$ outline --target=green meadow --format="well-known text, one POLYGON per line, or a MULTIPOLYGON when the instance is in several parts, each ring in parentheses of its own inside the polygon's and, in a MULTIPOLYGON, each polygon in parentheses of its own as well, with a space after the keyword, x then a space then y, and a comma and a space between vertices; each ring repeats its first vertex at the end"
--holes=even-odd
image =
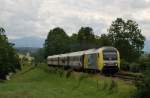
POLYGON ((36 67, 24 66, 22 71, 19 72, 11 77, 11 80, 3 81, 0 82, 0 98, 131 98, 134 93, 135 89, 136 89, 132 83, 110 77, 101 76, 85 73, 81 73, 73 72, 68 75, 68 71, 63 71, 59 69, 51 69, 45 64, 41 64, 36 67))

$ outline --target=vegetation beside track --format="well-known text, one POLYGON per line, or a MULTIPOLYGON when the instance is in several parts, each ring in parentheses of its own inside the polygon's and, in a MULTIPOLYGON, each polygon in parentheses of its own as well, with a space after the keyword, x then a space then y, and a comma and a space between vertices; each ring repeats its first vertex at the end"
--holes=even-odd
POLYGON ((16 75, 12 76, 11 80, 9 81, 5 81, 2 83, 0 83, 0 98, 78 98, 76 97, 85 98, 130 98, 134 92, 135 88, 132 84, 127 83, 121 80, 115 80, 110 77, 106 77, 102 76, 98 77, 95 77, 95 75, 84 73, 78 73, 74 72, 69 76, 71 77, 66 77, 67 73, 68 72, 57 69, 53 69, 49 70, 46 64, 41 64, 36 67, 26 66, 24 66, 23 70, 17 73, 16 75))

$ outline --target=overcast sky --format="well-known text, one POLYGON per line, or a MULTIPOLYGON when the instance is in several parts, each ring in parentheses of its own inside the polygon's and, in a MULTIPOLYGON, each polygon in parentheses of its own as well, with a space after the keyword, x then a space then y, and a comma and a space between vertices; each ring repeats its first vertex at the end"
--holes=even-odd
POLYGON ((108 29, 112 21, 113 21, 118 17, 120 17, 126 19, 132 19, 136 21, 139 25, 142 30, 142 34, 146 36, 147 39, 150 39, 150 6, 150 0, 0 0, 0 26, 5 28, 7 32, 8 38, 13 39, 23 37, 34 36, 39 37, 46 38, 48 31, 53 28, 58 26, 64 28, 65 31, 70 35, 73 33, 78 31, 81 26, 88 26, 92 27, 95 33, 96 34, 100 35, 102 33, 107 33, 107 29, 108 29))

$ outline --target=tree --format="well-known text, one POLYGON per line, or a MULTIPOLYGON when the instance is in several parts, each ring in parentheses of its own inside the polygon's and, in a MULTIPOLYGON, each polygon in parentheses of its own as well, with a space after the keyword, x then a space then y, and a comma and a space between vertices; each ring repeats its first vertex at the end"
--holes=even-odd
POLYGON ((4 35, 5 29, 1 27, 0 28, 0 34, 3 35, 4 35))
POLYGON ((95 37, 94 32, 93 34, 93 29, 89 27, 81 27, 78 33, 77 39, 80 44, 80 49, 83 50, 87 49, 92 48, 94 47, 95 37))
POLYGON ((108 31, 109 31, 108 36, 111 42, 112 42, 112 46, 116 47, 120 52, 121 55, 121 59, 122 58, 130 62, 134 61, 135 60, 140 57, 140 56, 142 53, 142 49, 144 48, 144 44, 145 38, 141 33, 141 31, 138 26, 138 25, 135 21, 131 20, 128 20, 126 21, 121 18, 118 18, 114 21, 113 21, 108 31))
POLYGON ((77 37, 78 39, 78 34, 74 34, 76 33, 72 34, 72 37, 71 35, 69 39, 70 45, 70 50, 71 52, 78 51, 80 48, 79 43, 77 37))
POLYGON ((49 55, 60 54, 65 53, 70 51, 69 46, 69 37, 68 36, 62 28, 56 27, 58 28, 55 28, 49 31, 51 32, 48 33, 47 40, 46 38, 44 46, 45 52, 45 57, 47 57, 49 55))
POLYGON ((101 36, 99 40, 100 40, 101 47, 102 46, 111 46, 111 41, 110 41, 108 36, 105 34, 101 34, 101 36))
POLYGON ((8 39, 5 34, 5 30, 1 27, 0 28, 0 77, 1 79, 5 79, 5 76, 10 72, 15 72, 17 68, 18 69, 21 69, 20 62, 19 64, 19 59, 14 48, 13 49, 13 44, 9 43, 8 40, 8 39))
POLYGON ((42 48, 38 49, 35 53, 34 51, 31 55, 34 57, 34 62, 35 64, 44 62, 45 61, 44 56, 44 48, 42 48))

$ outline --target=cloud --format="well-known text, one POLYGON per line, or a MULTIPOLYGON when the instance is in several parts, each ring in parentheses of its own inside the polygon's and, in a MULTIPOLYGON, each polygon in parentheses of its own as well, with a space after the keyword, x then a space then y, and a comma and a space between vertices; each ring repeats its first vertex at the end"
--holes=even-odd
POLYGON ((41 37, 46 38, 48 31, 53 28, 57 26, 64 28, 66 32, 70 35, 73 33, 78 31, 81 26, 89 26, 93 28, 95 33, 97 34, 106 33, 112 21, 114 21, 117 17, 121 17, 127 19, 131 19, 136 20, 142 30, 142 34, 146 36, 149 40, 150 38, 149 30, 150 26, 150 13, 149 15, 150 9, 150 0, 117 0, 79 0, 81 1, 73 0, 0 0, 0 5, 1 3, 0 9, 1 13, 0 16, 0 26, 4 27, 6 29, 8 37, 14 39, 19 37, 32 36, 41 37))

